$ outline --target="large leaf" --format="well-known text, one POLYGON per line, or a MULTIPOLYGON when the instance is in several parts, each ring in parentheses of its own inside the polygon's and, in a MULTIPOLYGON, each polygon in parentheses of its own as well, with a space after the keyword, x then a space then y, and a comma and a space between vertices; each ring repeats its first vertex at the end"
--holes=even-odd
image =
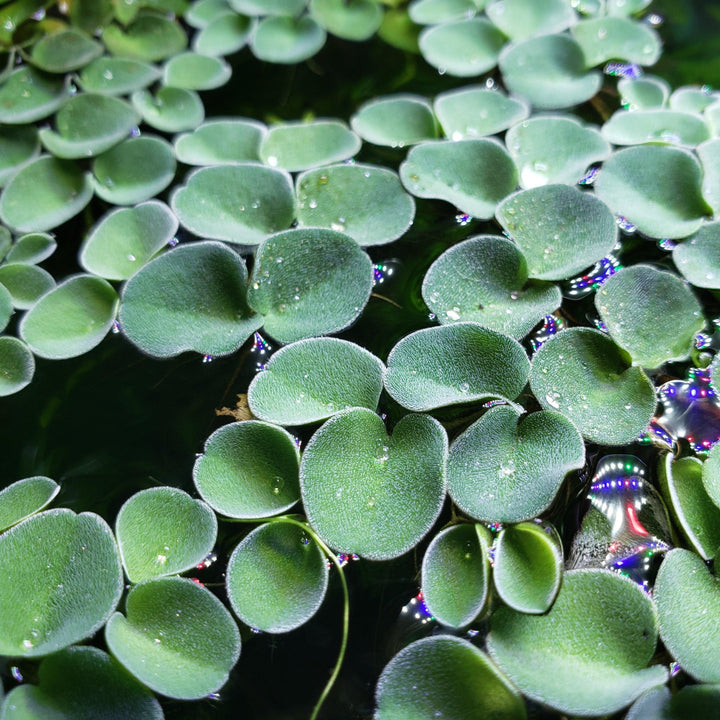
POLYGON ((603 126, 602 133, 607 140, 616 145, 633 145, 651 142, 680 145, 694 147, 710 138, 710 130, 701 117, 695 114, 664 109, 651 109, 649 110, 617 111, 603 126))
POLYGON ((298 63, 315 55, 324 46, 326 39, 326 31, 317 22, 307 15, 302 15, 295 18, 288 16, 265 17, 259 22, 251 39, 251 46, 253 53, 258 59, 272 63, 293 64, 298 63))
POLYGON ((70 93, 62 78, 47 75, 36 70, 29 66, 23 66, 13 71, 0 86, 0 122, 11 124, 31 123, 46 117, 54 112, 70 97, 70 93))
POLYGON ((519 41, 533 36, 561 32, 576 22, 576 15, 571 5, 563 0, 494 0, 487 5, 487 14, 494 24, 507 36, 514 41, 519 41))
POLYGON ((168 86, 196 90, 208 90, 220 87, 229 81, 232 71, 230 65, 223 60, 219 58, 192 52, 186 52, 172 57, 164 66, 164 84, 168 86))
POLYGON ((80 31, 73 28, 68 28, 44 36, 34 44, 28 57, 30 63, 42 70, 53 73, 64 73, 79 69, 101 55, 103 50, 102 45, 80 31))
POLYGON ((193 48, 196 52, 211 56, 223 56, 230 55, 240 50, 248 43, 255 26, 251 18, 231 12, 223 2, 225 10, 221 12, 196 33, 193 40, 193 48))
POLYGON ((61 487, 49 478, 42 476, 36 476, 17 481, 9 485, 0 492, 0 532, 45 508, 55 497, 61 487))
POLYGON ((620 60, 641 65, 654 65, 661 53, 661 38, 654 29, 644 24, 628 18, 612 17, 603 17, 584 20, 574 25, 570 31, 573 37, 581 46, 587 67, 593 67, 612 59, 620 60))

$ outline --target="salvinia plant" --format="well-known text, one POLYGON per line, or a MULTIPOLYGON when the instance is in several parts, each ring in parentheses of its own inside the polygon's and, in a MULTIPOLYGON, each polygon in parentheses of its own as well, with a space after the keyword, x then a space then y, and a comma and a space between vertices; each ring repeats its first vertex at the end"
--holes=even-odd
POLYGON ((606 716, 634 718, 716 717, 720 699, 720 590, 712 563, 720 543, 720 417, 716 321, 720 269, 720 95, 705 86, 672 87, 649 70, 661 57, 661 18, 640 0, 2 0, 0 15, 0 395, 22 394, 48 365, 122 343, 160 363, 180 355, 198 364, 235 356, 237 407, 223 407, 185 478, 144 487, 103 507, 49 507, 60 490, 73 498, 72 478, 4 478, 0 499, 0 719, 5 720, 193 717, 244 672, 243 654, 316 620, 328 594, 339 598, 340 613, 322 616, 337 627, 337 662, 313 668, 321 690, 312 708, 298 708, 293 717, 329 718, 351 635, 354 604, 363 604, 361 569, 412 557, 414 592, 394 608, 414 625, 384 658, 367 708, 331 711, 380 720, 606 716), (321 68, 325 44, 342 54, 383 52, 402 69, 386 92, 357 91, 329 117, 306 98, 308 113, 254 112, 241 80, 270 66, 321 68), (222 568, 218 582, 201 581, 209 566, 222 568))

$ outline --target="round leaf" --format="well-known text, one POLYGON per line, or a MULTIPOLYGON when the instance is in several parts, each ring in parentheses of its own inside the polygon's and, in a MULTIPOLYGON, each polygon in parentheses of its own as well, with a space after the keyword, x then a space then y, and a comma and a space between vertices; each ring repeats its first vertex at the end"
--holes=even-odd
POLYGON ((0 283, 0 332, 6 328, 14 312, 13 305, 13 298, 9 290, 5 286, 0 283))
POLYGON ((360 41, 368 39, 379 29, 383 16, 383 11, 380 5, 374 0, 310 0, 310 11, 315 20, 333 35, 347 40, 360 41))
POLYGON ((259 59, 271 63, 293 64, 301 62, 315 55, 324 46, 326 39, 326 32, 317 22, 307 15, 302 15, 296 18, 288 16, 272 16, 263 18, 258 24, 251 40, 252 53, 259 59))
POLYGON ((19 263, 11 263, 0 266, 0 283, 10 294, 13 306, 18 309, 27 309, 32 307, 39 299, 43 295, 55 287, 55 282, 52 276, 46 271, 36 266, 19 263))
POLYGON ((715 102, 717 98, 712 93, 708 86, 685 86, 675 89, 669 99, 669 105, 671 109, 685 113, 702 113, 704 110, 715 102))
POLYGON ((85 91, 91 93, 101 93, 107 95, 124 95, 146 87, 161 78, 161 73, 154 65, 135 59, 104 56, 95 60, 84 68, 79 77, 80 84, 85 91))
POLYGON ((0 127, 0 186, 3 186, 22 165, 36 156, 39 151, 38 134, 34 126, 30 125, 12 126, 12 125, 0 127))
POLYGON ((156 692, 176 699, 198 699, 218 690, 226 681, 240 654, 241 641, 239 632, 233 618, 220 601, 206 589, 188 579, 176 577, 145 581, 131 590, 126 601, 127 617, 115 612, 105 627, 105 638, 111 652, 133 676, 156 692))
POLYGON ((170 133, 192 130, 202 123, 205 114, 204 107, 200 98, 196 92, 181 88, 163 86, 153 95, 147 90, 139 90, 133 93, 131 97, 132 102, 137 111, 142 115, 144 122, 158 130, 170 133))
POLYGON ((193 40, 193 48, 195 52, 210 56, 224 56, 233 54, 243 48, 248 42, 255 25, 250 18, 226 10, 227 6, 223 1, 226 11, 215 17, 196 34, 193 40))
POLYGON ((232 71, 230 65, 218 58, 193 52, 186 52, 174 56, 164 65, 164 85, 192 90, 208 90, 217 88, 226 84, 230 78, 232 71))
POLYGON ((430 141, 412 148, 399 170, 401 179, 407 190, 417 197, 441 199, 451 203, 464 212, 481 219, 488 219, 493 216, 497 203, 517 187, 517 171, 512 160, 502 145, 490 139, 451 141, 430 141))
POLYGON ((358 554, 365 558, 381 560, 397 557, 414 547, 426 534, 439 515, 445 495, 444 465, 447 454, 447 437, 441 425, 430 416, 410 414, 403 417, 397 424, 391 437, 387 435, 382 419, 370 410, 357 408, 344 411, 332 417, 313 435, 303 454, 300 469, 300 484, 303 503, 309 522, 324 541, 338 551, 358 554))
POLYGON ((169 201, 181 224, 197 235, 242 244, 258 244, 269 234, 289 227, 294 217, 294 203, 291 178, 287 172, 250 163, 240 163, 230 165, 207 167, 196 170, 186 177, 186 184, 174 192, 169 201))
POLYGON ((285 346, 271 357, 264 370, 253 378, 248 390, 248 403, 253 414, 261 419, 283 425, 300 425, 325 419, 338 411, 352 407, 363 407, 376 410, 382 389, 384 365, 379 359, 363 348, 350 342, 333 338, 311 338, 285 346))
POLYGON ((34 357, 26 345, 16 338, 8 336, 0 336, 0 397, 9 395, 20 391, 31 382, 35 369, 35 362, 34 357))
POLYGON ((246 536, 233 552, 228 563, 226 584, 228 596, 234 611, 242 621, 251 627, 265 632, 276 633, 288 632, 302 625, 315 615, 324 598, 327 587, 329 570, 322 549, 299 527, 293 523, 278 521, 261 525, 246 536))
POLYGON ((582 49, 587 67, 593 67, 613 59, 641 65, 652 65, 659 59, 661 52, 661 39, 656 31, 644 24, 628 18, 614 17, 604 17, 585 20, 573 25, 570 32, 582 49))
POLYGON ((42 476, 37 476, 17 481, 0 491, 0 531, 4 530, 45 508, 55 497, 61 487, 49 478, 42 476))
POLYGON ((71 96, 66 84, 62 79, 39 72, 29 66, 23 66, 13 71, 0 85, 0 123, 17 124, 30 123, 40 120, 52 114, 71 96))
POLYGON ((114 610, 122 595, 122 573, 116 545, 109 527, 99 516, 91 513, 76 514, 66 509, 55 509, 35 515, 0 535, 0 553, 5 581, 0 588, 0 651, 3 655, 35 657, 46 655, 91 636, 103 626, 114 610))
POLYGON ((411 0, 408 7, 409 18, 415 23, 422 25, 430 25, 439 24, 461 19, 476 14, 483 4, 485 0, 447 0, 411 0))
POLYGON ((492 398, 515 399, 527 383, 529 364, 526 353, 516 340, 472 322, 459 322, 453 324, 416 331, 398 342, 388 355, 385 387, 392 397, 404 407, 414 411, 424 411, 448 405, 492 398))
POLYGON ((184 19, 187 24, 195 28, 200 29, 205 28, 218 18, 236 14, 231 8, 226 0, 195 0, 188 8, 184 14, 184 19))
POLYGON ((448 492, 458 507, 471 517, 489 522, 516 522, 536 517, 550 506, 568 473, 584 466, 585 452, 582 438, 572 423, 559 413, 552 411, 542 411, 523 416, 516 410, 507 406, 497 406, 490 409, 452 443, 448 460, 448 492))
POLYGON ((298 470, 299 464, 299 453, 293 437, 286 431, 271 424, 252 420, 225 425, 214 432, 206 441, 203 455, 197 458, 193 471, 194 483, 203 499, 217 511, 225 516, 244 519, 254 519, 272 516, 288 510, 299 500, 298 470))
POLYGON ((251 120, 243 119, 215 120, 204 123, 192 132, 177 137, 174 142, 174 150, 179 161, 191 165, 212 165, 233 163, 247 161, 259 161, 259 151, 260 143, 267 130, 264 124, 251 120))
POLYGON ((264 15, 279 15, 298 16, 307 5, 308 0, 228 0, 230 4, 237 12, 253 16, 264 15))
POLYGON ((33 45, 28 58, 29 62, 40 69, 52 73, 64 73, 79 69, 101 55, 103 50, 102 45, 81 32, 73 28, 70 28, 44 36, 33 45))
POLYGON ((488 16, 492 21, 503 33, 514 41, 519 41, 533 36, 561 32, 576 22, 576 15, 571 5, 563 0, 494 0, 488 4, 486 11, 488 16))
POLYGON ((413 198, 405 192, 396 173, 388 169, 364 164, 341 164, 301 173, 296 180, 297 218, 299 226, 323 227, 341 231, 353 237, 359 245, 366 246, 386 244, 402 236, 412 224, 415 214, 415 203, 413 198))
POLYGON ((14 244, 7 253, 4 260, 5 263, 37 264, 51 256, 55 251, 57 244, 53 236, 45 233, 30 233, 18 238, 14 244))
POLYGON ((83 172, 75 163, 48 156, 42 156, 27 164, 9 181, 0 199, 0 218, 5 224, 22 232, 42 231, 54 229, 82 211, 92 198, 93 191, 87 173, 83 172))
POLYGON ((603 126, 603 136, 614 145, 633 145, 647 143, 664 143, 694 147, 710 138, 710 130, 701 117, 694 114, 665 109, 648 109, 650 110, 617 111, 603 126))
POLYGON ((655 392, 651 381, 639 367, 631 366, 629 357, 605 334, 589 328, 571 328, 562 331, 544 342, 533 358, 530 379, 531 389, 544 409, 556 409, 568 417, 587 440, 608 445, 622 445, 632 442, 644 431, 653 415, 656 403, 655 392))
POLYGON ((406 94, 397 94, 374 99, 362 105, 351 118, 352 129, 366 141, 378 145, 397 147, 403 147, 437 137, 437 124, 430 104, 425 97, 406 94))
POLYGON ((654 653, 657 640, 657 620, 653 602, 637 584, 621 576, 604 570, 574 570, 565 574, 557 599, 546 615, 528 615, 504 607, 494 613, 487 642, 492 657, 515 685, 527 696, 568 714, 601 715, 614 713, 630 703, 647 689, 663 683, 667 677, 667 668, 658 665, 647 667, 654 653))
POLYGON ((102 40, 112 54, 152 62, 162 60, 180 53, 187 46, 187 36, 178 23, 162 15, 148 12, 139 15, 125 28, 113 24, 105 27, 102 34, 102 40))
POLYGON ((262 319, 252 313, 246 302, 247 271, 243 259, 224 244, 213 242, 202 242, 180 246, 152 260, 128 280, 123 291, 119 319, 124 334, 144 352, 156 357, 171 357, 189 349, 209 356, 231 354, 262 324, 262 319))
POLYGON ((633 705, 626 716, 626 720, 681 720, 692 717, 701 717, 713 720, 720 718, 720 690, 717 686, 699 685, 688 685, 679 690, 676 694, 672 695, 667 687, 660 687, 652 689, 643 694, 633 705))
POLYGON ((670 95, 670 87, 666 80, 655 76, 647 75, 639 78, 621 78, 618 82, 617 89, 620 94, 623 107, 632 110, 637 110, 664 107, 670 95))
POLYGON ((338 332, 352 324, 361 313, 369 298, 372 287, 372 263, 369 257, 350 237, 334 230, 298 228, 270 236, 257 249, 248 292, 248 303, 257 312, 263 314, 265 330, 280 342, 287 343, 306 338, 338 332))

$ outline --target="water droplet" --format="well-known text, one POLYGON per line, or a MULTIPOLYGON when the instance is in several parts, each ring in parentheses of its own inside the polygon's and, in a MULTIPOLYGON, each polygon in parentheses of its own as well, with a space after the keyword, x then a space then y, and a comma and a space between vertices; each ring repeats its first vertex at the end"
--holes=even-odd
POLYGON ((367 500, 366 506, 370 509, 374 507, 376 502, 375 498, 371 495, 367 500))
POLYGON ((24 682, 24 678, 18 666, 11 666, 10 670, 13 678, 19 683, 24 682))
POLYGON ((275 495, 279 495, 284 487, 285 482, 283 478, 279 476, 275 476, 271 481, 271 492, 275 495))
POLYGON ((548 404, 552 407, 556 409, 560 408, 560 402, 561 396, 559 392, 555 391, 547 392, 545 399, 548 404))
POLYGON ((136 257, 132 254, 128 254, 127 256, 127 260, 130 262, 134 262, 136 261, 136 257))
POLYGON ((327 175, 325 174, 321 174, 318 179, 317 184, 320 185, 325 185, 327 184, 329 179, 327 175))
POLYGON ((308 203, 309 208, 312 209, 316 209, 318 205, 317 200, 316 201, 313 197, 308 203))
POLYGON ((205 354, 202 359, 202 363, 204 364, 208 364, 214 361, 214 357, 212 355, 206 354, 205 354))
POLYGON ((267 164, 272 167, 276 167, 278 164, 278 158, 275 156, 268 156, 267 160, 267 164))
POLYGON ((455 321, 459 321, 461 317, 461 313, 460 308, 454 307, 450 310, 446 311, 446 315, 450 320, 455 321))
POLYGON ((498 474, 499 478, 505 478, 510 477, 514 475, 516 471, 516 467, 514 459, 510 457, 504 460, 499 469, 498 474))
POLYGON ((461 393, 465 394, 469 392, 470 386, 468 382, 464 382, 459 384, 458 388, 461 393))
POLYGON ((608 256, 600 260, 591 268, 581 275, 575 277, 562 283, 561 287, 564 297, 575 299, 579 299, 585 297, 598 289, 604 284, 607 279, 613 275, 623 267, 615 255, 609 254, 608 256))

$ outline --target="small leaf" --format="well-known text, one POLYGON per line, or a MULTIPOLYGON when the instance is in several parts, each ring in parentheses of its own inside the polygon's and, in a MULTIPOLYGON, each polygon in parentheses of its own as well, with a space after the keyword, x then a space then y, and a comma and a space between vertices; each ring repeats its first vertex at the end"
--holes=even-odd
POLYGON ((593 67, 613 59, 646 66, 653 65, 659 59, 662 49, 661 39, 656 31, 644 24, 628 18, 614 17, 604 17, 580 21, 570 28, 571 35, 579 44, 582 49, 587 67, 593 67))
POLYGON ((396 173, 391 170, 377 166, 360 164, 340 164, 302 173, 296 178, 297 218, 299 226, 322 227, 341 231, 352 237, 361 246, 383 245, 400 237, 411 227, 415 214, 415 203, 413 198, 405 192, 396 173))
POLYGON ((230 11, 223 1, 226 10, 214 18, 195 34, 193 41, 193 48, 195 52, 214 57, 230 55, 239 51, 248 43, 256 24, 249 18, 230 11))
POLYGON ((515 399, 520 393, 528 379, 529 363, 525 351, 516 340, 472 322, 458 322, 453 324, 415 331, 398 342, 388 355, 385 387, 392 397, 404 407, 414 411, 424 411, 455 404, 493 398, 515 399))
POLYGON ((710 138, 710 130, 701 117, 691 113, 665 109, 650 109, 648 110, 619 110, 606 122, 602 129, 603 136, 614 145, 637 145, 647 143, 661 143, 694 147, 710 138))
POLYGON ((226 84, 230 78, 232 71, 230 65, 218 58, 193 52, 186 52, 174 56, 167 61, 163 69, 164 76, 163 81, 166 86, 196 90, 208 90, 217 88, 226 84))
POLYGON ((611 16, 618 16, 623 17, 637 14, 646 8, 653 0, 607 0, 607 13, 611 16))
POLYGON ((170 487, 156 487, 136 493, 124 502, 117 515, 115 529, 122 561, 129 580, 134 584, 152 578, 177 574, 194 567, 204 559, 212 549, 217 537, 217 519, 211 509, 202 501, 193 499, 183 491, 170 487))
POLYGON ((618 81, 617 89, 621 96, 622 106, 630 110, 638 110, 664 107, 670 95, 670 87, 666 80, 652 75, 646 75, 639 78, 623 78, 618 81))
POLYGON ((671 696, 668 687, 658 687, 650 690, 643 694, 633 705, 626 716, 626 720, 681 720, 692 717, 701 717, 713 720, 720 718, 720 690, 717 686, 701 685, 687 685, 671 696))
POLYGON ((585 451, 582 439, 574 425, 559 413, 552 411, 541 411, 522 416, 518 410, 507 406, 499 406, 491 408, 456 439, 451 446, 448 461, 448 492, 461 511, 476 519, 491 522, 517 522, 537 517, 551 505, 567 474, 582 467, 585 460, 585 451))
POLYGON ((685 86, 675 89, 669 99, 669 105, 671 109, 684 113, 691 113, 700 114, 708 107, 714 103, 716 99, 707 86, 685 86))
POLYGON ((296 16, 300 14, 307 4, 309 0, 228 0, 230 4, 237 12, 253 16, 264 15, 279 15, 296 16))
POLYGON ((495 550, 495 560, 493 568, 493 578, 499 597, 510 607, 522 613, 541 614, 546 612, 551 606, 559 590, 562 577, 563 555, 560 537, 552 525, 543 526, 530 522, 524 522, 504 529, 499 534, 495 550))
POLYGON ((290 509, 299 499, 298 471, 299 463, 299 453, 293 437, 286 430, 264 422, 249 420, 223 426, 210 435, 205 444, 204 454, 197 458, 193 471, 194 483, 203 499, 218 512, 229 517, 245 519, 257 519, 279 514, 290 509))
POLYGON ((0 336, 0 396, 6 396, 20 391, 31 382, 35 369, 35 362, 34 357, 26 345, 16 338, 8 336, 0 336))
POLYGON ((73 28, 70 28, 44 36, 34 44, 27 60, 39 69, 52 73, 66 73, 81 68, 102 54, 103 49, 101 44, 93 40, 84 33, 73 28))
POLYGON ((685 549, 674 549, 667 553, 659 570, 653 592, 658 611, 661 639, 672 656, 680 662, 684 671, 700 682, 720 683, 720 591, 720 584, 699 556, 685 549))
POLYGON ((710 450, 704 463, 702 469, 702 480, 705 490, 712 501, 720 508, 720 444, 716 443, 710 450))
POLYGON ((60 486, 49 478, 42 476, 37 476, 17 481, 4 488, 0 493, 0 531, 3 531, 42 510, 54 499, 60 490, 60 486))
POLYGON ((0 267, 0 283, 10 294, 13 306, 17 309, 29 309, 46 293, 55 287, 55 282, 52 276, 46 271, 33 265, 7 263, 0 267))
POLYGON ((45 233, 32 233, 20 236, 6 254, 4 261, 6 263, 38 264, 52 255, 57 247, 57 244, 53 236, 45 233))
POLYGON ((205 588, 185 578, 173 577, 146 581, 134 587, 126 599, 127 617, 115 612, 105 627, 105 639, 112 654, 141 682, 156 692, 176 699, 199 699, 219 689, 226 681, 240 654, 241 640, 236 624, 229 612, 217 598, 205 588))
POLYGON ((447 635, 438 635, 419 640, 402 649, 384 669, 379 679, 376 694, 377 708, 373 720, 430 720, 447 715, 455 720, 474 720, 481 717, 491 717, 495 720, 524 720, 527 716, 524 702, 514 687, 483 652, 465 640, 447 635))
POLYGON ((131 95, 132 104, 142 116, 145 123, 158 130, 170 133, 192 130, 202 123, 205 113, 203 104, 198 94, 191 90, 163 86, 153 95, 147 90, 138 90, 131 95))
POLYGON ((565 573, 560 591, 553 605, 545 615, 528 615, 504 607, 493 613, 488 644, 491 656, 523 694, 567 714, 598 715, 612 714, 629 704, 647 689, 663 683, 667 678, 667 668, 656 665, 647 667, 653 655, 657 641, 657 620, 653 602, 638 585, 626 578, 606 570, 575 570, 565 573))
POLYGON ((197 29, 201 29, 206 27, 219 17, 223 17, 229 14, 236 15, 226 0, 195 0, 186 11, 184 15, 184 19, 187 24, 197 29))
POLYGON ((462 19, 475 14, 485 5, 484 0, 411 0, 408 7, 410 19, 415 23, 423 25, 434 25, 462 19))
POLYGON ((705 325, 701 305, 685 282, 672 273, 659 270, 649 265, 639 264, 621 270, 606 280, 595 296, 596 307, 613 340, 630 354, 635 364, 648 368, 656 368, 666 362, 688 359, 693 348, 695 336, 705 325), (665 318, 661 324, 656 321, 659 317, 665 318))
POLYGON ((260 143, 267 130, 264 124, 252 120, 242 119, 215 120, 204 123, 192 132, 178 136, 174 142, 174 149, 179 161, 191 165, 215 165, 260 160, 259 151, 260 143))
POLYGON ((122 295, 119 318, 123 333, 142 351, 156 357, 170 357, 189 350, 209 355, 223 355, 235 352, 262 323, 262 318, 253 314, 246 301, 247 270, 243 259, 224 244, 213 242, 199 242, 180 246, 153 259, 127 281, 122 295))
POLYGON ((653 385, 641 368, 631 365, 629 356, 605 334, 590 328, 569 328, 558 333, 543 344, 533 358, 529 386, 544 409, 557 409, 572 421, 587 440, 607 445, 623 445, 634 441, 647 427, 655 411, 656 399, 653 385))
POLYGON ((104 28, 102 35, 102 40, 111 54, 150 62, 156 62, 175 55, 183 51, 187 44, 187 37, 183 29, 177 22, 162 15, 149 12, 139 14, 125 29, 115 24, 109 25, 104 28))
POLYGON ((535 107, 541 109, 556 109, 570 107, 587 101, 597 93, 602 83, 602 76, 597 72, 587 72, 581 47, 575 40, 566 35, 551 34, 532 38, 517 44, 510 44, 499 57, 499 64, 503 79, 510 93, 516 93, 524 97, 535 107))
POLYGON ((366 40, 373 36, 380 26, 383 18, 383 11, 381 5, 374 0, 310 0, 310 12, 314 19, 330 33, 341 38, 354 41, 366 40))
POLYGON ((161 78, 161 72, 154 66, 146 62, 134 59, 103 56, 84 67, 79 77, 80 84, 85 91, 91 93, 100 93, 106 95, 125 95, 146 87, 161 78))
POLYGON ((109 527, 99 516, 91 513, 76 514, 68 509, 54 509, 34 515, 0 535, 0 555, 5 581, 0 588, 0 651, 3 655, 33 657, 46 655, 91 636, 105 624, 119 602, 122 592, 122 571, 116 545, 109 527))
POLYGON ((263 162, 272 167, 280 167, 292 172, 303 170, 345 160, 357 154, 361 146, 361 140, 342 122, 331 120, 319 120, 311 122, 282 123, 271 126, 262 139, 260 146, 260 156, 263 162))
POLYGON ((0 332, 6 328, 14 312, 13 305, 13 298, 9 290, 5 286, 0 283, 0 332))
POLYGON ((702 191, 705 200, 712 209, 715 215, 720 215, 720 138, 715 138, 704 143, 699 146, 696 151, 701 161, 703 170, 702 191))
POLYGON ((324 46, 326 39, 326 32, 317 22, 307 15, 303 15, 296 18, 284 15, 266 17, 259 21, 251 40, 251 48, 254 55, 260 60, 273 63, 296 64, 313 56, 324 46))
POLYGON ((356 408, 339 413, 328 420, 312 437, 304 451, 300 468, 300 484, 303 503, 310 524, 327 544, 338 551, 358 554, 365 558, 383 560, 400 556, 415 546, 427 533, 439 515, 445 495, 445 478, 444 467, 447 454, 447 437, 441 425, 429 415, 406 414, 396 425, 392 437, 388 436, 382 419, 371 410, 356 408))
MULTIPOLYGON (((35 127, 31 125, 24 125, 16 126, 10 125, 0 127, 0 187, 6 184, 22 165, 36 156, 39 151, 38 133, 35 127)), ((3 89, 0 85, 0 94, 3 89)))
POLYGON ((559 33, 576 23, 576 15, 572 6, 563 0, 494 0, 489 2, 486 11, 489 18, 501 31, 513 41, 520 41, 531 37, 553 33, 559 33))
POLYGON ((604 163, 603 168, 594 185, 597 195, 615 212, 625 217, 642 232, 655 238, 681 238, 690 235, 700 228, 703 216, 710 213, 710 209, 703 199, 701 191, 702 173, 699 163, 691 153, 683 149, 658 145, 647 145, 628 148, 616 152, 604 163), (672 184, 666 181, 672 177, 672 184))
POLYGON ((255 163, 239 163, 235 164, 201 168, 189 174, 185 179, 185 185, 175 190, 170 199, 170 203, 181 224, 197 235, 242 244, 259 244, 269 234, 289 227, 294 217, 294 202, 291 178, 286 171, 265 167, 255 163))
POLYGON ((52 359, 61 359, 78 356, 97 346, 108 333, 114 320, 117 304, 117 293, 105 280, 89 275, 76 275, 68 278, 55 288, 46 294, 26 313, 19 326, 19 334, 37 356, 52 359))
POLYGON ((508 334, 518 339, 523 337, 547 314, 551 313, 560 306, 561 298, 559 287, 549 283, 528 280, 525 259, 512 241, 498 236, 482 235, 470 238, 451 247, 438 257, 430 267, 423 281, 422 291, 423 299, 441 324, 449 324, 460 320, 476 322, 491 329, 508 334))
POLYGON ((17 124, 30 123, 43 119, 56 111, 71 96, 64 79, 42 73, 29 66, 22 66, 11 73, 0 85, 0 123, 17 124))
POLYGON ((407 190, 417 197, 440 199, 457 206, 460 210, 480 219, 488 219, 493 216, 497 203, 517 187, 517 171, 511 158, 503 146, 491 139, 426 142, 412 148, 399 170, 400 177, 407 190))
POLYGON ((407 94, 398 94, 376 98, 362 105, 351 118, 352 129, 366 141, 378 145, 397 147, 403 147, 437 137, 438 133, 436 121, 430 104, 425 97, 407 94))
POLYGON ((228 596, 233 609, 240 619, 249 626, 265 632, 276 633, 288 632, 302 625, 314 616, 324 599, 328 582, 328 568, 322 549, 299 527, 291 522, 277 521, 262 525, 249 533, 235 549, 228 562, 226 583, 228 596))
POLYGON ((130 277, 144 265, 172 239, 178 227, 178 221, 167 206, 160 201, 152 200, 132 208, 115 209, 102 218, 93 228, 86 238, 80 251, 79 262, 89 272, 111 280, 124 280, 130 277))
POLYGON ((287 343, 306 338, 338 332, 349 326, 359 317, 369 298, 372 288, 372 263, 368 255, 348 236, 336 231, 316 228, 298 228, 272 235, 262 242, 256 252, 248 293, 248 303, 257 312, 263 315, 265 330, 280 342, 287 343))
POLYGON ((88 174, 82 171, 75 163, 44 155, 27 164, 11 178, 0 197, 0 218, 4 223, 20 232, 46 231, 57 227, 81 212, 90 201, 93 193, 88 174))
POLYGON ((382 390, 384 365, 379 359, 363 348, 350 342, 333 338, 310 338, 285 346, 272 356, 263 370, 254 377, 248 389, 248 403, 253 414, 262 419, 282 425, 300 425, 325 419, 339 411, 352 407, 365 407, 375 411, 382 390))
POLYGON ((424 555, 421 569, 423 601, 433 617, 443 624, 455 628, 467 626, 482 612, 488 600, 490 584, 490 569, 488 550, 492 542, 491 534, 484 526, 465 523, 442 530, 433 538, 424 555))

